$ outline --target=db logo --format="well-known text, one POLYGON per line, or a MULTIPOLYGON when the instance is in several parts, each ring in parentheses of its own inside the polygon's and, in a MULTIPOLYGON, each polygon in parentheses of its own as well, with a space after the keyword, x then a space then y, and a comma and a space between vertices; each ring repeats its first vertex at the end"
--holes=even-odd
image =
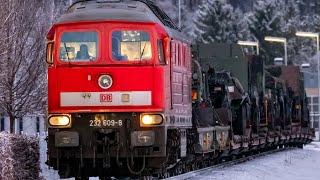
POLYGON ((100 94, 100 102, 112 102, 112 94, 100 94))

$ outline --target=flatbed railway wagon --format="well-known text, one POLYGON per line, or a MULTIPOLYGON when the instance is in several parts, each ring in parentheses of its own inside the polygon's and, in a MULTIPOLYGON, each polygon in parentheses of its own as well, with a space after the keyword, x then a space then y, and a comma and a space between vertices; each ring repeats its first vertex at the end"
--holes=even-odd
MULTIPOLYGON (((218 163, 227 158, 247 154, 253 151, 263 150, 268 136, 259 136, 258 128, 251 127, 258 124, 250 114, 252 107, 258 108, 259 104, 252 105, 250 96, 245 96, 248 89, 243 80, 243 76, 233 76, 230 71, 216 72, 212 71, 215 67, 205 69, 205 65, 191 56, 191 44, 165 13, 152 2, 147 0, 87 0, 75 2, 50 30, 47 36, 48 90, 48 165, 59 171, 61 178, 75 177, 79 179, 86 179, 91 176, 97 176, 101 178, 123 176, 147 176, 166 177, 183 173, 218 163), (253 144, 258 136, 258 144, 253 144)), ((310 140, 308 126, 303 136, 306 140, 310 140)), ((239 57, 244 58, 238 52, 239 57)))
MULTIPOLYGON (((198 43, 193 46, 193 53, 199 63, 203 68, 203 72, 209 72, 205 76, 210 76, 210 69, 213 68, 216 75, 212 82, 217 81, 226 86, 225 91, 230 96, 227 98, 230 102, 225 104, 229 104, 233 120, 229 120, 232 131, 233 139, 240 139, 239 148, 247 150, 245 141, 249 138, 249 149, 252 151, 256 149, 269 149, 279 146, 288 145, 292 142, 303 143, 308 143, 314 134, 314 130, 310 128, 310 121, 305 90, 304 91, 303 75, 300 71, 299 67, 294 65, 286 66, 266 65, 264 59, 260 56, 245 56, 242 52, 240 46, 235 44, 217 43, 206 44, 198 43), (307 135, 308 139, 299 138, 301 133, 307 135), (223 74, 229 74, 227 78, 221 78, 223 74)), ((221 101, 218 95, 222 93, 213 93, 217 91, 216 86, 210 87, 210 78, 208 78, 208 90, 211 95, 210 98, 214 106, 215 111, 219 111, 220 105, 216 103, 221 101)), ((235 142, 230 144, 234 146, 235 142)))

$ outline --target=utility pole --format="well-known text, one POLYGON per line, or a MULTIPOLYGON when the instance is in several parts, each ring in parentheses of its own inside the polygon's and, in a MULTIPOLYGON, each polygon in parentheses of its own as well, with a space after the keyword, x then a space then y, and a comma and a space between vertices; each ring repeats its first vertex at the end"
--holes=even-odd
POLYGON ((178 1, 179 5, 178 3, 179 12, 178 16, 180 17, 178 17, 179 21, 179 28, 181 28, 181 0, 178 1))

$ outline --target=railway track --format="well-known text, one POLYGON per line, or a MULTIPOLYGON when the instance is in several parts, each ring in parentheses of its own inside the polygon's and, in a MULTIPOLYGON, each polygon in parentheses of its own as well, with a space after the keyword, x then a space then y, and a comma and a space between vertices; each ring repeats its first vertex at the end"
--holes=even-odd
MULTIPOLYGON (((258 153, 253 155, 246 156, 241 158, 231 160, 227 160, 221 163, 211 166, 196 170, 178 175, 167 178, 164 179, 166 180, 186 180, 191 179, 200 175, 207 171, 219 169, 232 166, 246 162, 257 158, 276 153, 296 149, 299 147, 285 147, 279 148, 275 149, 258 153)), ((126 177, 118 178, 113 177, 109 179, 116 180, 157 180, 162 179, 164 178, 160 178, 148 176, 143 176, 139 178, 126 177)))
POLYGON ((298 148, 296 147, 287 147, 283 148, 279 148, 272 150, 263 152, 249 156, 244 157, 237 159, 232 160, 223 162, 219 164, 196 170, 191 172, 186 173, 179 175, 166 178, 166 180, 179 180, 183 179, 185 180, 190 179, 199 175, 207 171, 212 170, 218 169, 235 165, 239 164, 255 159, 259 157, 262 157, 267 155, 272 154, 279 152, 286 151, 298 148))
MULTIPOLYGON (((241 158, 231 160, 227 160, 221 163, 211 166, 196 170, 178 175, 167 178, 164 179, 166 180, 188 180, 198 176, 206 172, 211 170, 215 170, 223 168, 232 166, 246 162, 257 158, 276 153, 296 149, 299 147, 285 147, 279 148, 275 149, 258 153, 253 155, 246 156, 241 158)), ((109 179, 116 180, 161 180, 165 178, 160 178, 148 176, 142 176, 139 178, 125 177, 119 178, 115 178, 113 177, 109 179)))

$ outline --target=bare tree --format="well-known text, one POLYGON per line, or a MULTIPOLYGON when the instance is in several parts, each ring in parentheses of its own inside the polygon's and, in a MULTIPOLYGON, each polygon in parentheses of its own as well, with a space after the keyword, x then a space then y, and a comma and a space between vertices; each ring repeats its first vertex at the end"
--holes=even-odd
POLYGON ((45 101, 46 79, 46 66, 44 62, 45 43, 44 42, 49 23, 46 20, 49 11, 42 0, 0 0, 0 8, 2 9, 0 12, 0 110, 4 112, 10 119, 10 132, 14 133, 15 119, 18 119, 29 113, 34 113, 43 110, 46 100, 45 101))

